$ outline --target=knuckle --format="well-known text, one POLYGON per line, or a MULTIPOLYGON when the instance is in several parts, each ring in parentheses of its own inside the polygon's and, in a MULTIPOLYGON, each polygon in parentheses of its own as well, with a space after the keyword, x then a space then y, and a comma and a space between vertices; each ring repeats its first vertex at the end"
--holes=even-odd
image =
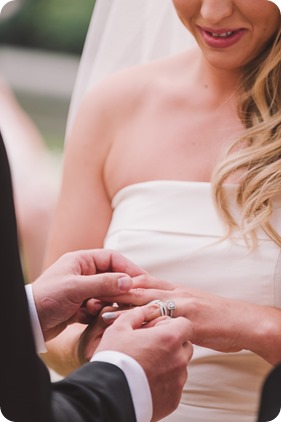
MULTIPOLYGON (((113 281, 117 278, 116 277, 114 273, 101 273, 97 275, 97 281, 102 288, 103 291, 106 292, 113 293, 114 289, 115 289, 115 285, 113 285, 113 281)), ((117 291, 117 287, 116 285, 116 289, 117 291)))
POLYGON ((135 281, 136 285, 147 285, 148 283, 148 279, 149 281, 148 275, 144 274, 141 274, 136 277, 135 276, 135 281))
POLYGON ((143 288, 134 288, 136 289, 132 289, 131 292, 133 292, 136 297, 140 298, 144 296, 145 294, 145 289, 143 288))
POLYGON ((164 333, 163 337, 164 337, 163 339, 168 346, 171 347, 175 347, 179 342, 179 336, 177 332, 175 331, 172 331, 164 333))
POLYGON ((186 339, 190 339, 193 337, 193 333, 194 329, 193 324, 190 320, 184 317, 178 317, 176 320, 179 324, 181 328, 181 332, 183 336, 185 336, 186 339))

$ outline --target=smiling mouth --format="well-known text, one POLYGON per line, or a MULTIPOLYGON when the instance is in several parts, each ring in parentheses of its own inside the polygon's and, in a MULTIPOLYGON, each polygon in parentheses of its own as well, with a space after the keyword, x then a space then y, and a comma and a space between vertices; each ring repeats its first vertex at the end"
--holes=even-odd
POLYGON ((199 27, 198 27, 205 43, 211 47, 218 48, 224 48, 229 47, 235 44, 240 41, 240 40, 244 35, 246 31, 245 29, 241 28, 234 30, 223 29, 217 30, 213 30, 210 28, 199 27))
POLYGON ((208 34, 215 38, 226 38, 230 37, 236 32, 238 31, 230 31, 222 33, 218 33, 207 31, 206 31, 208 34))
POLYGON ((200 29, 205 32, 207 35, 212 37, 215 39, 221 39, 219 38, 225 39, 230 38, 236 35, 242 31, 243 31, 243 29, 231 30, 221 30, 213 31, 204 27, 200 29))

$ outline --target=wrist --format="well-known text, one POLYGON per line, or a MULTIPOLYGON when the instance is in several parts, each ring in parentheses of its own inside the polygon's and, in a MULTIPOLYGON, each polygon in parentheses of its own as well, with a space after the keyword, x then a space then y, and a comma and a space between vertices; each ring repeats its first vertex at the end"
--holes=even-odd
POLYGON ((73 324, 69 326, 57 337, 48 342, 47 345, 48 352, 42 356, 43 359, 48 366, 53 369, 59 374, 65 376, 69 374, 74 370, 80 367, 81 363, 78 358, 77 349, 81 333, 84 328, 84 326, 80 324, 73 324))
POLYGON ((248 345, 247 349, 250 350, 260 356, 268 362, 273 365, 278 364, 281 360, 281 314, 279 309, 271 307, 267 307, 256 305, 258 309, 257 312, 258 317, 256 317, 252 332, 251 340, 248 345))

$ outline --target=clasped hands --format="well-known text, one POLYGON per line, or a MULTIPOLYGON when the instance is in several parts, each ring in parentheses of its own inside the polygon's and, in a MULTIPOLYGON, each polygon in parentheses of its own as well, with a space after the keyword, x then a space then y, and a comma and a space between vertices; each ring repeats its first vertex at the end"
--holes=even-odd
MULTIPOLYGON (((161 419, 176 409, 180 399, 182 390, 187 378, 187 367, 193 352, 193 348, 189 340, 192 335, 192 328, 190 322, 184 318, 158 317, 160 313, 158 305, 137 306, 119 316, 114 324, 106 325, 99 314, 101 309, 107 304, 118 302, 123 296, 129 294, 136 278, 145 275, 144 271, 116 252, 101 249, 74 252, 64 255, 39 277, 32 285, 33 294, 41 326, 45 340, 49 340, 61 333, 67 325, 77 321, 87 323, 92 320, 83 333, 79 332, 80 340, 73 342, 71 349, 75 363, 80 364, 91 359, 92 355, 96 352, 109 350, 129 355, 139 363, 145 372, 150 388, 153 407, 153 414, 152 421, 161 419), (77 345, 80 350, 80 360, 78 359, 77 345), (144 325, 147 329, 142 329, 144 325)), ((127 303, 125 297, 123 303, 127 303)))
POLYGON ((151 391, 153 403, 153 420, 159 420, 175 409, 178 404, 183 386, 187 378, 187 367, 193 352, 192 343, 223 352, 235 352, 246 349, 258 354, 272 364, 280 361, 281 342, 280 338, 281 314, 279 309, 222 297, 157 279, 148 275, 144 271, 117 252, 102 249, 73 252, 64 255, 33 283, 32 288, 39 319, 45 340, 49 340, 61 333, 72 322, 82 322, 88 324, 73 344, 72 354, 77 366, 89 360, 95 352, 109 350, 120 352, 132 356, 143 368, 147 376, 151 391), (161 317, 158 304, 147 304, 156 299, 163 301, 174 301, 176 308, 173 315, 176 318, 161 317), (116 318, 104 321, 102 314, 109 310, 114 310, 116 318), (116 302, 120 307, 118 310, 106 307, 116 302), (128 304, 133 308, 128 311, 124 311, 128 304))
MULTIPOLYGON (((152 301, 159 298, 163 301, 172 300, 176 303, 175 317, 185 317, 185 339, 194 344, 223 352, 237 352, 243 349, 251 350, 273 364, 280 360, 280 355, 272 351, 271 342, 276 344, 276 338, 280 338, 280 331, 275 328, 280 322, 280 310, 238 300, 222 297, 157 279, 148 275, 140 268, 115 251, 100 249, 100 250, 72 252, 63 256, 33 283, 33 293, 44 337, 46 341, 56 336, 73 322, 90 323, 81 335, 78 349, 80 363, 88 361, 99 344, 105 330, 115 319, 104 321, 101 314, 109 309, 104 306, 114 303, 126 308, 129 304, 141 308, 137 328, 141 328, 144 322, 148 322, 144 327, 151 327, 162 320, 158 305, 146 305, 152 301), (264 333, 266 333, 268 341, 264 343, 264 333)), ((123 311, 114 309, 118 318, 123 311)))
MULTIPOLYGON (((100 249, 94 250, 85 250, 67 253, 60 258, 39 277, 32 285, 33 294, 40 323, 45 341, 48 341, 57 336, 70 324, 77 322, 89 325, 82 335, 80 341, 81 358, 80 363, 88 361, 97 347, 104 331, 112 321, 105 323, 102 318, 103 308, 108 311, 108 307, 122 299, 122 309, 128 308, 128 303, 124 295, 129 294, 130 290, 134 288, 134 279, 138 280, 138 276, 146 276, 146 272, 116 251, 100 249)), ((142 308, 140 327, 144 322, 154 321, 146 326, 151 327, 164 318, 160 316, 159 306, 151 304, 142 308)), ((191 327, 189 323, 186 340, 189 340, 191 327)), ((134 294, 138 292, 138 287, 134 294)), ((115 315, 119 316, 120 312, 115 315)))

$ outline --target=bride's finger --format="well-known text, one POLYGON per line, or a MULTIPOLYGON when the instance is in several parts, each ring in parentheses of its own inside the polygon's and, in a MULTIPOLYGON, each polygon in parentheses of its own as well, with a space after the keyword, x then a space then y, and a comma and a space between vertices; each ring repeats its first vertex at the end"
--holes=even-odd
MULTIPOLYGON (((114 301, 120 304, 130 304, 134 306, 142 306, 156 299, 164 301, 169 300, 172 296, 173 298, 175 293, 167 290, 159 289, 155 289, 133 288, 126 294, 114 297, 114 301)), ((105 302, 108 298, 102 298, 105 302)))
MULTIPOLYGON (((126 309, 128 310, 113 311, 113 310, 109 312, 104 312, 102 315, 103 321, 110 325, 111 325, 118 317, 126 312, 130 312, 130 308, 126 309)), ((155 309, 153 313, 150 312, 149 314, 149 318, 146 319, 145 322, 146 323, 152 320, 161 316, 160 314, 160 310, 159 306, 155 304, 154 307, 155 309)), ((150 305, 149 303, 150 308, 152 307, 151 303, 150 305)))
POLYGON ((170 317, 164 316, 160 316, 150 321, 145 324, 144 324, 142 328, 149 328, 153 327, 159 323, 159 322, 168 318, 170 317))
POLYGON ((105 323, 108 323, 106 324, 110 325, 125 311, 112 311, 110 312, 106 312, 102 314, 102 317, 105 323))
POLYGON ((174 290, 175 286, 171 283, 167 281, 163 280, 147 275, 141 275, 133 278, 132 277, 133 285, 133 289, 137 288, 152 289, 170 290, 174 290))

